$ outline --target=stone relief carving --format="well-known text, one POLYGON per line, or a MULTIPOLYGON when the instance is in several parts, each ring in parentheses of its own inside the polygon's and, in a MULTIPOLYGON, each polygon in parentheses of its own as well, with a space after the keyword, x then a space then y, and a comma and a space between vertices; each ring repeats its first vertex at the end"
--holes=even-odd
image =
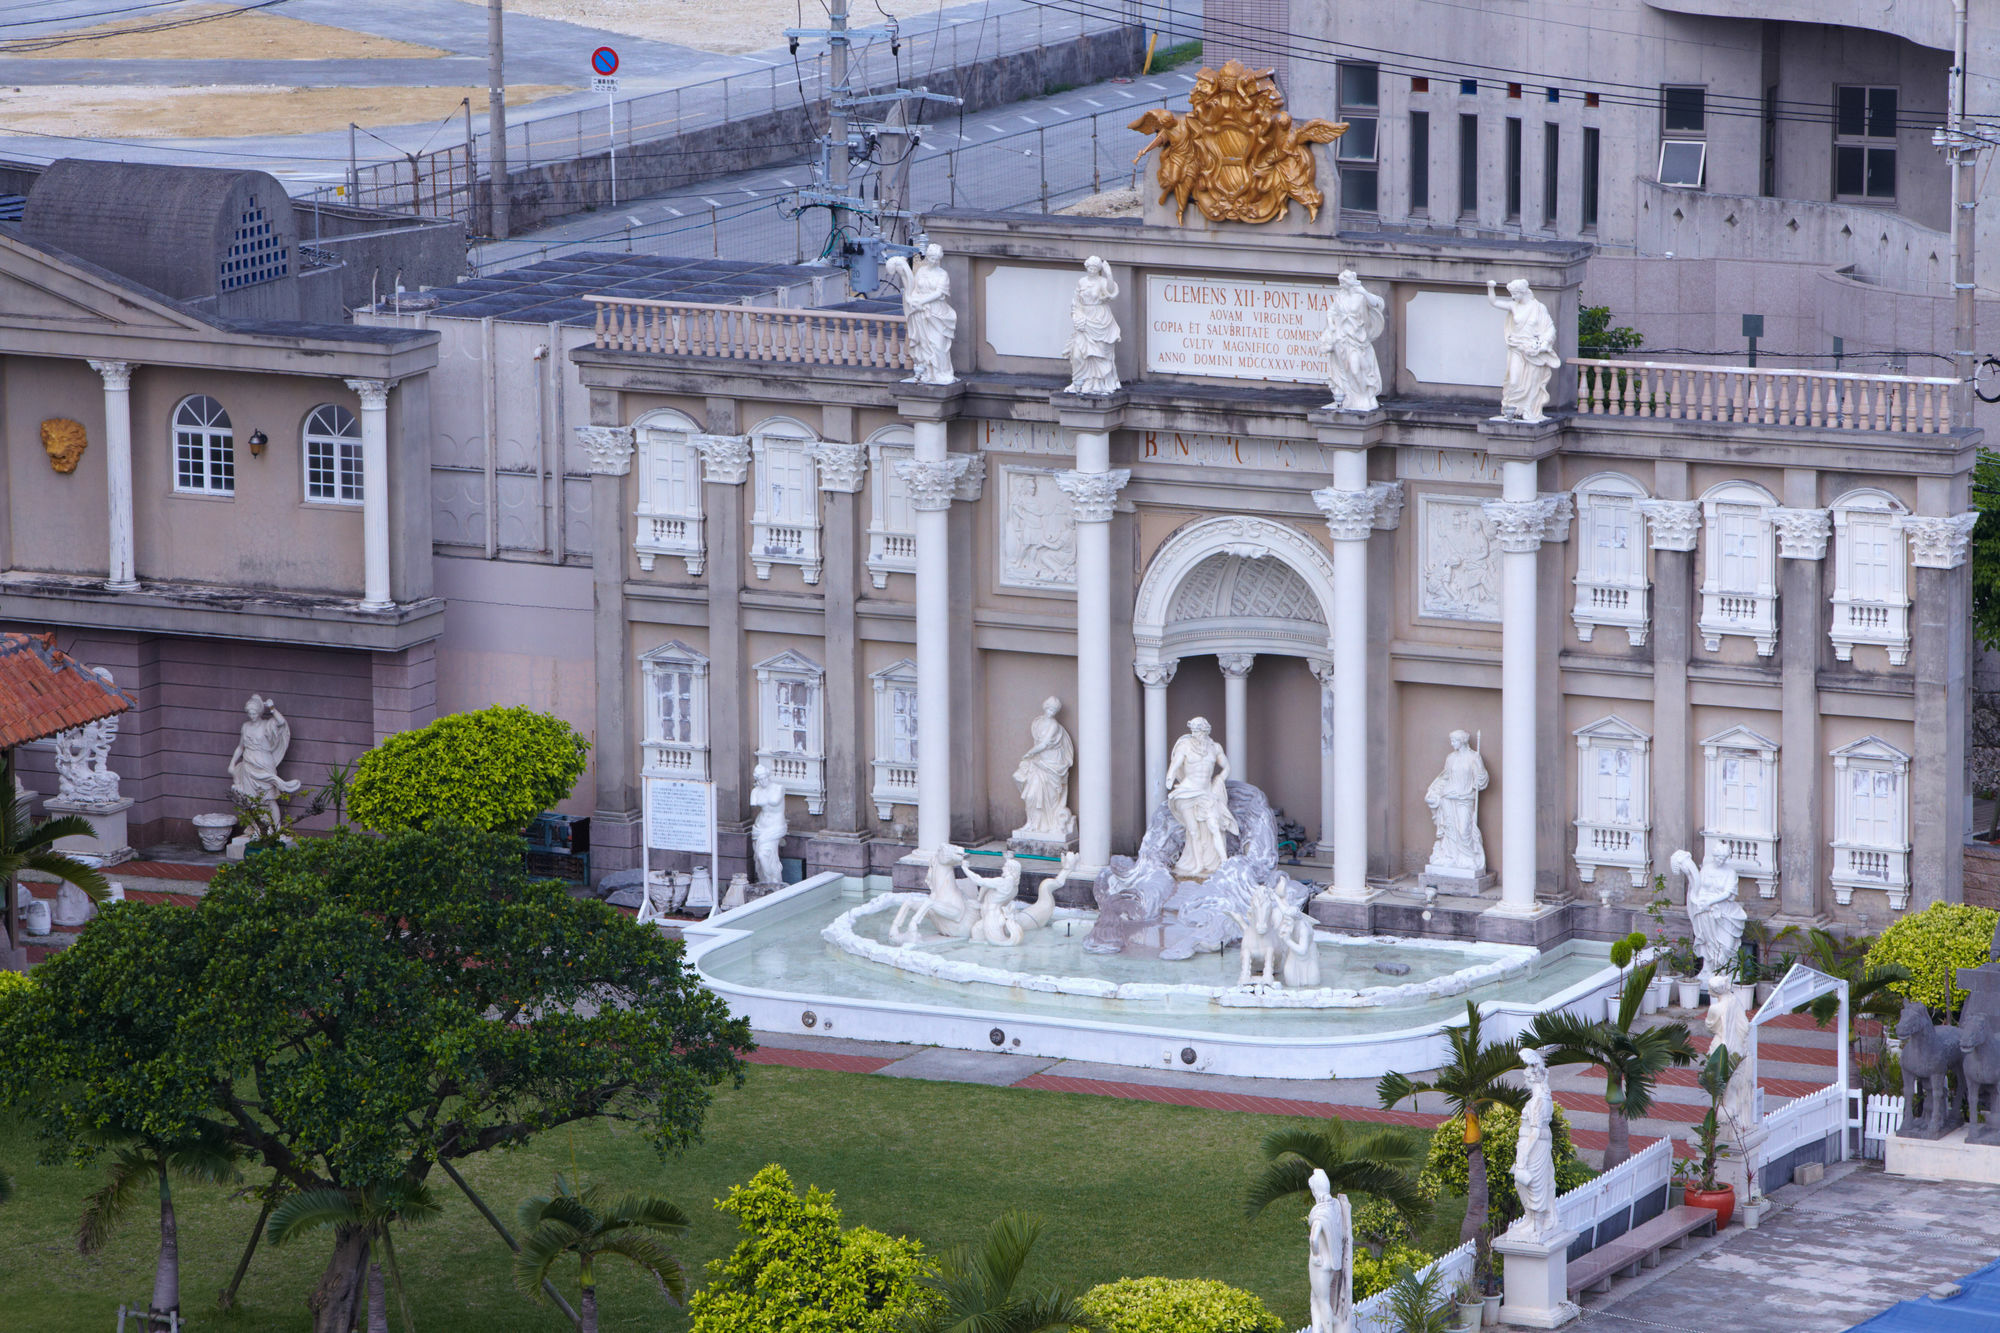
POLYGON ((1695 550, 1701 522, 1701 507, 1699 501, 1648 499, 1639 501, 1638 507, 1647 520, 1651 546, 1653 550, 1686 552, 1695 550))
POLYGON ((629 473, 637 435, 630 426, 582 426, 575 429, 586 454, 586 469, 593 475, 621 477, 629 473))
POLYGON ((1370 483, 1368 490, 1376 499, 1376 509, 1374 526, 1376 531, 1394 531, 1399 529, 1405 505, 1405 492, 1402 483, 1393 481, 1379 481, 1370 483))
POLYGON ((1076 584, 1076 521, 1072 497, 1059 485, 1057 473, 1048 470, 1010 467, 1002 468, 1006 507, 1000 583, 1005 586, 1040 588, 1074 588, 1076 584))
POLYGON ((950 280, 942 262, 942 247, 933 243, 914 259, 895 256, 882 263, 883 273, 899 282, 902 289, 907 339, 913 372, 906 382, 946 385, 956 382, 950 361, 957 316, 950 302, 950 280))
POLYGON ((1919 568, 1950 569, 1963 564, 1967 558, 1970 537, 1978 518, 1976 511, 1948 516, 1905 515, 1897 519, 1897 525, 1908 537, 1913 564, 1919 568))
POLYGON ((1130 479, 1130 469, 1115 469, 1099 473, 1068 471, 1058 475, 1057 481, 1062 490, 1073 499, 1075 522, 1109 522, 1114 510, 1118 493, 1130 479))
POLYGON ((1419 576, 1419 614, 1426 617, 1471 621, 1498 621, 1501 615, 1498 568, 1492 528, 1482 510, 1482 500, 1470 497, 1427 494, 1420 496, 1422 561, 1419 576))
POLYGON ((958 473, 953 498, 958 501, 976 502, 982 497, 988 464, 983 453, 973 453, 961 456, 966 460, 958 473))
POLYGON ((88 444, 86 429, 81 423, 69 418, 49 418, 40 423, 40 439, 54 471, 65 475, 74 473, 88 444))
POLYGON ((1329 299, 1326 325, 1319 342, 1328 357, 1328 384, 1334 400, 1330 406, 1338 410, 1361 413, 1377 411, 1383 380, 1373 344, 1385 332, 1385 299, 1365 289, 1352 269, 1340 273, 1337 286, 1329 299))
POLYGON ((816 441, 808 445, 807 452, 815 461, 819 489, 824 492, 855 494, 862 490, 868 462, 867 447, 861 444, 816 441))
MULTIPOLYGON (((108 756, 120 728, 121 715, 113 715, 55 735, 53 739, 58 785, 57 802, 89 805, 117 803, 120 799, 120 776, 108 768, 108 756)), ((92 672, 108 684, 114 683, 111 671, 95 666, 92 672)))
POLYGON ((1122 335, 1110 305, 1120 292, 1105 260, 1093 255, 1085 261, 1085 273, 1077 285, 1071 308, 1072 331, 1067 350, 1073 376, 1067 392, 1081 395, 1109 395, 1121 388, 1115 365, 1115 348, 1122 335))
POLYGON ((1774 507, 1769 512, 1777 534, 1779 556, 1788 559, 1819 560, 1824 558, 1831 530, 1831 513, 1826 509, 1774 507))
POLYGON ((698 434, 690 437, 690 441, 700 454, 703 462, 704 481, 709 483, 740 485, 747 481, 752 452, 749 435, 722 435, 698 434))

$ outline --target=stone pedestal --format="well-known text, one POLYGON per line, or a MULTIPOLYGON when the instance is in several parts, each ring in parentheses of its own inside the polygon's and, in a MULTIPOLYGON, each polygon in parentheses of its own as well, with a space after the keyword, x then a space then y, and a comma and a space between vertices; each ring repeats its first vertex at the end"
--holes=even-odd
POLYGON ((1476 872, 1468 869, 1427 864, 1419 874, 1419 888, 1436 888, 1441 895, 1476 897, 1490 892, 1496 883, 1496 876, 1490 871, 1476 872))
POLYGON ((1577 1317, 1580 1311, 1567 1297, 1567 1250, 1579 1233, 1565 1230, 1543 1240, 1533 1240, 1509 1232, 1493 1241, 1493 1250, 1505 1256, 1503 1300, 1500 1309, 1501 1322, 1532 1328, 1555 1328, 1577 1317))
POLYGON ((2000 1146, 1985 1146, 1968 1143, 1966 1127, 1961 1126, 1940 1139, 1928 1140, 1892 1135, 1886 1140, 1884 1169, 1887 1174, 1936 1181, 1955 1181, 2000 1186, 2000 1146))
POLYGON ((127 835, 127 812, 134 802, 129 797, 106 802, 79 802, 52 798, 44 804, 50 816, 79 815, 88 820, 94 829, 94 836, 61 838, 54 844, 57 852, 82 853, 97 857, 103 866, 131 859, 134 855, 127 835))

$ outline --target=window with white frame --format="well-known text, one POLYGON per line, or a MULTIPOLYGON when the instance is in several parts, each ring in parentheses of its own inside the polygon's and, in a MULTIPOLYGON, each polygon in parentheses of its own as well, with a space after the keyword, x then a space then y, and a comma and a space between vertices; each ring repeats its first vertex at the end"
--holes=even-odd
POLYGON ((1592 884, 1600 867, 1625 871, 1633 888, 1644 888, 1649 881, 1649 736, 1614 714, 1577 730, 1578 770, 1575 860, 1583 883, 1592 884))
POLYGON ((1835 568, 1831 638, 1838 661, 1851 661, 1856 644, 1878 645, 1886 649, 1892 666, 1906 665, 1910 649, 1906 538, 1897 520, 1908 513, 1907 507, 1884 491, 1864 490, 1847 493, 1832 505, 1835 568))
POLYGON ((825 801, 825 757, 823 735, 823 667, 795 650, 789 650, 755 665, 759 696, 759 743, 757 758, 789 793, 805 798, 811 814, 822 814, 825 801))
POLYGON ((1760 486, 1738 481, 1711 489, 1702 499, 1704 522, 1704 571, 1698 624, 1706 650, 1718 652, 1723 636, 1740 635, 1753 639, 1759 657, 1774 654, 1777 634, 1776 537, 1771 511, 1776 500, 1760 486))
POLYGON ((1910 836, 1907 792, 1910 756, 1873 735, 1833 750, 1835 813, 1834 865, 1831 880, 1838 904, 1847 905, 1856 887, 1886 890, 1892 910, 1903 911, 1908 903, 1910 836))
POLYGON ((708 657, 678 641, 670 641, 640 656, 646 707, 645 770, 648 776, 709 780, 708 724, 708 657))
POLYGON ((913 436, 908 426, 887 427, 867 443, 870 455, 869 481, 870 503, 869 545, 867 563, 876 589, 886 588, 889 573, 915 571, 915 511, 910 501, 907 482, 899 475, 895 464, 913 457, 913 436))
POLYGON ((683 558, 689 576, 702 574, 705 561, 701 461, 693 440, 699 432, 695 422, 684 414, 664 409, 645 414, 635 422, 638 486, 634 548, 642 570, 651 572, 658 556, 683 558))
POLYGON ((1576 596, 1572 616, 1580 640, 1589 643, 1597 626, 1624 629, 1632 646, 1643 646, 1648 634, 1647 534, 1640 502, 1648 496, 1643 486, 1621 473, 1604 473, 1586 479, 1575 488, 1577 571, 1575 577, 1576 596))
POLYGON ((1834 157, 1834 198, 1893 204, 1897 194, 1897 147, 1899 90, 1894 87, 1870 86, 1838 86, 1835 91, 1834 157))
POLYGON ((916 666, 907 658, 871 675, 875 701, 875 747, 871 798, 876 806, 878 820, 890 820, 893 804, 915 805, 918 796, 917 739, 918 696, 916 666))
POLYGON ((758 579, 768 579, 775 563, 800 566, 806 584, 817 584, 821 570, 820 517, 816 464, 808 450, 815 437, 805 426, 784 418, 764 423, 751 433, 755 489, 750 557, 758 579))
POLYGON ((346 408, 335 403, 316 407, 306 420, 303 434, 306 499, 311 502, 357 505, 364 501, 364 488, 361 435, 358 419, 346 408))
POLYGON ((1706 126, 1705 86, 1666 85, 1661 88, 1661 141, 1657 178, 1663 184, 1700 188, 1705 182, 1706 126))
POLYGON ((235 478, 232 422, 220 403, 208 395, 194 395, 183 400, 177 407, 173 422, 175 453, 174 489, 181 493, 233 495, 235 478))
POLYGON ((1757 881, 1761 898, 1772 898, 1776 893, 1778 826, 1778 744, 1747 727, 1739 725, 1704 740, 1704 856, 1726 854, 1740 876, 1757 881))

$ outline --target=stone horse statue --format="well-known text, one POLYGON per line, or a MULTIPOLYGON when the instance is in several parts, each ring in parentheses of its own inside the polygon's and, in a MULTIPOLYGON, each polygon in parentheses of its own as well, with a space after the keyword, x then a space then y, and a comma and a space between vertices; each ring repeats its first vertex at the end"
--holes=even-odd
POLYGON ((1267 987, 1278 983, 1278 967, 1286 952, 1287 906, 1274 887, 1262 884, 1254 892, 1246 910, 1241 913, 1225 906, 1225 912, 1242 930, 1241 965, 1238 985, 1247 987, 1257 983, 1254 974, 1261 960, 1261 984, 1267 987))
POLYGON ((1961 1071, 1962 1053, 1958 1028, 1934 1023, 1927 1008, 1913 999, 1905 1002, 1897 1026, 1897 1035, 1902 1044, 1901 1061, 1904 1082, 1905 1118, 1899 1134, 1911 1138, 1937 1139, 1957 1127, 1956 1106, 1949 1096, 1950 1075, 1961 1071), (1917 1113, 1917 1092, 1920 1085, 1925 1089, 1921 1116, 1917 1113))
POLYGON ((1967 1143, 2000 1144, 2000 1037, 1993 1034, 1991 1019, 1980 1013, 1965 1019, 1960 1029, 1959 1043, 1966 1118, 1969 1129, 1967 1143), (1984 1091, 1989 1123, 1980 1124, 1981 1095, 1984 1091))
POLYGON ((979 902, 960 888, 957 875, 966 858, 966 851, 950 843, 942 843, 933 851, 926 875, 927 898, 906 902, 900 907, 889 931, 889 939, 911 944, 921 939, 921 924, 929 917, 941 935, 948 938, 967 938, 980 918, 979 902))

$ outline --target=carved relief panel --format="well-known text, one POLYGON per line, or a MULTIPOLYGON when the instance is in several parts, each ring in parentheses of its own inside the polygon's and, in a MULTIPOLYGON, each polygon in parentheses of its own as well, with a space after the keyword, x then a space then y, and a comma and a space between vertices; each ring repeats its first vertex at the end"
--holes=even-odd
POLYGON ((1073 498, 1059 487, 1055 470, 1011 466, 1001 467, 1003 487, 1000 540, 1000 585, 1007 587, 1046 589, 1075 589, 1076 583, 1077 538, 1073 498))
POLYGON ((1429 618, 1482 622, 1499 622, 1501 589, 1499 554, 1480 497, 1426 493, 1418 496, 1419 526, 1418 616, 1429 618))

